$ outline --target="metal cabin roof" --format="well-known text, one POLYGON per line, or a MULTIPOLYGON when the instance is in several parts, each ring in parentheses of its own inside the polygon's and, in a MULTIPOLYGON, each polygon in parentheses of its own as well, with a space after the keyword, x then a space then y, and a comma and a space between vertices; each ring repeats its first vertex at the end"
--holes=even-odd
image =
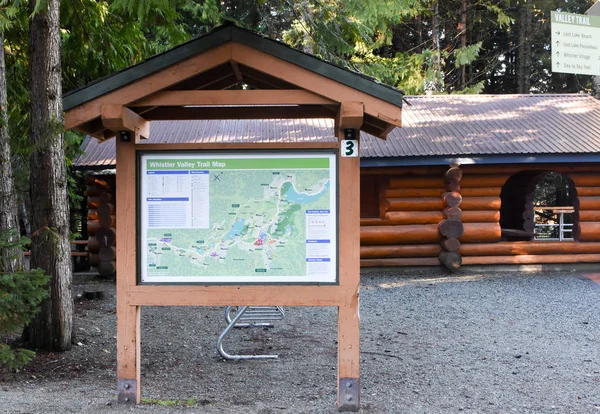
MULTIPOLYGON (((64 110, 67 111, 77 106, 155 73, 215 47, 233 41, 253 48, 316 73, 400 107, 402 106, 402 91, 385 84, 365 75, 330 63, 317 57, 293 48, 282 42, 264 37, 231 24, 227 24, 216 28, 208 34, 198 37, 147 59, 142 62, 91 83, 83 87, 64 94, 63 99, 64 110)), ((220 75, 219 80, 223 78, 222 69, 220 75)))
MULTIPOLYGON (((450 161, 473 162, 526 162, 565 162, 575 156, 580 160, 600 162, 600 101, 587 95, 575 94, 558 95, 465 95, 407 96, 403 111, 403 127, 389 132, 386 142, 361 132, 361 166, 446 164, 450 161)), ((154 121, 151 125, 151 137, 147 143, 170 142, 238 142, 333 141, 333 121, 329 119, 281 119, 271 120, 154 121)), ((114 140, 103 143, 87 139, 85 153, 76 160, 75 166, 103 168, 115 165, 114 140)))
POLYGON ((584 94, 563 94, 559 95, 463 95, 413 96, 407 97, 403 113, 403 128, 392 131, 386 142, 380 143, 367 138, 363 144, 362 155, 368 157, 460 156, 479 155, 536 154, 600 153, 600 101, 584 94))

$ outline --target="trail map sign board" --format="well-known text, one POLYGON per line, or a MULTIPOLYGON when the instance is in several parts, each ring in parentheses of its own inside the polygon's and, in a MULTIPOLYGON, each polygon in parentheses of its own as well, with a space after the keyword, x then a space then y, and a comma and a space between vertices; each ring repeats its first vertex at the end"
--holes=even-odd
POLYGON ((235 153, 188 152, 184 153, 146 152, 140 154, 140 244, 141 262, 139 268, 141 282, 169 283, 337 283, 337 254, 336 157, 333 152, 253 152, 235 153))
POLYGON ((600 75, 600 16, 593 16, 551 11, 552 72, 590 75, 600 75))

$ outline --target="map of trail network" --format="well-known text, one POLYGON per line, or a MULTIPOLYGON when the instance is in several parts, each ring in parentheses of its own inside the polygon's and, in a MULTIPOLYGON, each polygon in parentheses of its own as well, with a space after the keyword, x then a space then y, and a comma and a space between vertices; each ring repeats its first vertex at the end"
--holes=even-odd
POLYGON ((256 158, 248 160, 227 159, 218 161, 190 160, 147 161, 146 186, 147 223, 145 242, 145 265, 148 278, 167 276, 225 278, 240 276, 249 278, 298 277, 330 273, 335 227, 332 209, 331 172, 328 159, 294 158, 295 162, 275 162, 271 159, 256 158), (278 168, 278 164, 293 164, 304 168, 278 168))

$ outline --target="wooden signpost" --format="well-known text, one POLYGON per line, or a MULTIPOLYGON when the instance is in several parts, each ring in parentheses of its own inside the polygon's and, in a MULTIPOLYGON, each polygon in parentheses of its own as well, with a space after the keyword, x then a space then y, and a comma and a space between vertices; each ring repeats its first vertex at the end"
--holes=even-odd
MULTIPOLYGON (((337 229, 338 249, 336 260, 338 264, 338 280, 331 284, 277 284, 267 283, 259 285, 222 284, 204 285, 182 283, 146 284, 138 282, 138 265, 139 253, 136 248, 138 237, 138 201, 136 196, 140 178, 136 166, 137 152, 150 150, 159 151, 173 149, 172 145, 135 144, 134 140, 127 141, 117 138, 117 221, 119 225, 117 244, 117 369, 119 402, 140 402, 141 394, 140 371, 140 306, 218 306, 241 305, 266 306, 338 306, 338 405, 340 409, 355 410, 359 407, 360 349, 359 293, 359 157, 340 157, 338 142, 315 144, 296 143, 268 145, 253 144, 225 145, 200 144, 176 145, 177 150, 197 151, 201 150, 238 151, 275 150, 279 151, 308 150, 334 150, 337 156, 338 171, 337 200, 344 208, 337 211, 337 220, 340 224, 337 229)), ((342 104, 338 118, 338 139, 344 139, 344 129, 355 129, 359 121, 354 117, 350 121, 343 116, 347 105, 342 104)), ((361 105, 352 103, 350 107, 354 109, 361 105)))
MULTIPOLYGON (((359 130, 363 129, 383 138, 395 126, 400 126, 402 93, 238 28, 228 26, 150 60, 66 97, 66 125, 103 139, 116 135, 117 170, 116 174, 117 354, 118 402, 139 403, 141 399, 140 364, 140 307, 145 306, 330 306, 338 307, 338 408, 343 411, 359 410, 360 351, 359 289, 360 277, 360 187, 359 130), (269 279, 266 268, 231 269, 230 275, 214 266, 202 274, 200 264, 189 274, 177 267, 177 261, 235 254, 205 250, 205 240, 193 240, 189 248, 178 247, 178 257, 168 262, 162 252, 173 254, 174 237, 184 236, 186 229, 195 228, 201 232, 210 227, 211 214, 191 200, 214 199, 217 185, 208 180, 220 178, 214 168, 263 169, 259 162, 278 159, 288 160, 273 162, 292 176, 313 161, 322 190, 312 192, 326 195, 329 202, 317 210, 301 211, 305 216, 307 233, 300 250, 303 255, 297 266, 284 270, 269 279), (194 143, 152 144, 149 121, 155 119, 180 119, 332 117, 336 119, 331 140, 235 142, 217 143, 202 139, 194 143), (164 201, 181 210, 183 221, 172 224, 175 230, 160 234, 155 232, 168 224, 159 215, 166 211, 164 201), (243 83, 266 90, 222 90, 239 83, 243 83), (175 190, 163 190, 157 187, 166 180, 177 185, 175 190), (160 178, 150 175, 163 173, 165 168, 171 176, 160 178), (313 222, 323 226, 324 230, 310 229, 313 222), (314 248, 304 243, 323 243, 314 248)), ((227 237, 240 237, 255 231, 257 250, 264 243, 278 243, 270 234, 257 232, 258 220, 246 227, 242 216, 227 237)), ((230 208, 243 208, 235 202, 230 208)))

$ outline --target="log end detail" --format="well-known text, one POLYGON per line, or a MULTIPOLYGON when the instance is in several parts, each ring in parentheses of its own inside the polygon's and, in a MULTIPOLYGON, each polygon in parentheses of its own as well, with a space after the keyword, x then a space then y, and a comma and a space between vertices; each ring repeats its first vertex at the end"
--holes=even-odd
POLYGON ((438 257, 441 264, 445 267, 452 272, 456 272, 461 267, 462 263, 462 258, 460 254, 455 252, 450 252, 442 251, 438 257))
POLYGON ((450 219, 444 219, 439 223, 438 228, 441 235, 449 239, 456 239, 460 237, 464 234, 464 228, 463 224, 460 220, 450 219))

